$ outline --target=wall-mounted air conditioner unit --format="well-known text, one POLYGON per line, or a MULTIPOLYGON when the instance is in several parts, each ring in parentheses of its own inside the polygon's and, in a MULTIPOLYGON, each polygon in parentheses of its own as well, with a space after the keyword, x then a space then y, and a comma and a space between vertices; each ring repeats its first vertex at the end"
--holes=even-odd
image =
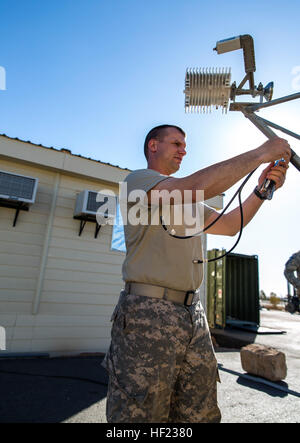
POLYGON ((0 199, 5 200, 12 203, 15 202, 21 202, 29 204, 33 204, 35 201, 38 183, 38 178, 30 177, 4 171, 0 171, 0 199))
POLYGON ((106 224, 110 221, 114 220, 116 213, 117 199, 115 195, 111 195, 105 194, 99 192, 88 190, 84 190, 77 195, 74 213, 74 218, 81 220, 79 235, 81 235, 83 229, 86 221, 93 221, 97 223, 95 237, 97 236, 99 230, 99 226, 106 224))

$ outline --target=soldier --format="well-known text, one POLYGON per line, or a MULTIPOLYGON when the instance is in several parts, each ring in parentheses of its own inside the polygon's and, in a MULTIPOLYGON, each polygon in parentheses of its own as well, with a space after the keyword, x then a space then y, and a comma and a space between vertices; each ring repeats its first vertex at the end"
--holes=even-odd
POLYGON ((293 285, 295 289, 294 290, 294 295, 292 296, 288 295, 288 302, 285 307, 286 311, 293 313, 300 310, 300 251, 293 254, 286 263, 285 268, 284 274, 289 283, 293 285), (294 275, 296 270, 297 276, 294 275))
MULTIPOLYGON (((141 199, 138 212, 134 201, 126 200, 128 223, 124 224, 127 252, 123 267, 123 278, 126 283, 112 317, 111 345, 102 364, 109 371, 109 383, 107 397, 107 421, 111 423, 152 422, 175 422, 180 423, 205 422, 209 423, 220 422, 221 416, 217 401, 217 389, 218 371, 205 314, 199 299, 199 289, 203 275, 203 266, 192 262, 202 257, 201 235, 183 240, 168 235, 159 224, 150 222, 157 210, 161 214, 162 206, 157 203, 155 191, 174 192, 183 197, 185 191, 189 191, 193 202, 204 214, 205 227, 218 217, 217 212, 197 200, 197 190, 203 190, 205 200, 225 191, 259 165, 284 157, 285 162, 273 169, 273 162, 260 174, 259 185, 267 177, 275 181, 277 189, 283 185, 291 153, 287 142, 279 138, 268 141, 258 148, 196 172, 184 178, 175 178, 170 175, 177 171, 186 152, 185 132, 180 128, 172 125, 162 125, 151 130, 146 137, 144 149, 149 168, 131 172, 126 179, 128 197, 135 189, 140 191, 141 199), (139 222, 133 220, 133 212, 139 222)), ((206 232, 213 234, 234 236, 240 228, 240 210, 236 208, 224 216, 206 232)), ((243 204, 245 226, 250 221, 264 201, 257 192, 249 196, 243 204)), ((169 205, 171 212, 171 225, 174 220, 175 205, 172 200, 169 205)), ((175 223, 176 231, 182 228, 175 223)))
POLYGON ((286 263, 285 265, 285 269, 284 274, 289 283, 290 283, 296 288, 298 296, 300 295, 300 251, 297 251, 299 252, 293 254, 286 263), (295 270, 297 273, 297 278, 295 275, 295 270))

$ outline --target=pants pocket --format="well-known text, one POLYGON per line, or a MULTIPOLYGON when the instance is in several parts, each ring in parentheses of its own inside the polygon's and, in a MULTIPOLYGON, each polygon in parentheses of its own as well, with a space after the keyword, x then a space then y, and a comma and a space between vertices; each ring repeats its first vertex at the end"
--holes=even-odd
POLYGON ((141 367, 138 368, 133 364, 129 367, 122 364, 117 357, 111 354, 111 348, 107 354, 106 362, 106 366, 110 376, 110 383, 114 386, 114 390, 118 390, 129 399, 133 400, 140 404, 143 404, 147 396, 149 390, 150 380, 150 373, 147 374, 147 368, 143 371, 141 367))
POLYGON ((123 302, 124 301, 127 294, 127 292, 123 290, 120 293, 119 299, 117 305, 115 307, 111 317, 110 321, 113 322, 118 314, 119 311, 123 302))

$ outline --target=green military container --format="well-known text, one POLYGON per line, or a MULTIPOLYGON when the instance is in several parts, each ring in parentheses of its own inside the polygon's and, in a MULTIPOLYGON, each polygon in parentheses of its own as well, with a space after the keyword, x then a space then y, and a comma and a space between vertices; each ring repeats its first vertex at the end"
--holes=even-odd
MULTIPOLYGON (((259 309, 259 287, 258 256, 254 256, 231 253, 221 259, 207 263, 207 317, 210 328, 224 328, 227 326, 247 325, 250 327, 259 327, 260 320, 259 309)), ((207 259, 217 258, 227 251, 214 249, 207 252, 207 259)))

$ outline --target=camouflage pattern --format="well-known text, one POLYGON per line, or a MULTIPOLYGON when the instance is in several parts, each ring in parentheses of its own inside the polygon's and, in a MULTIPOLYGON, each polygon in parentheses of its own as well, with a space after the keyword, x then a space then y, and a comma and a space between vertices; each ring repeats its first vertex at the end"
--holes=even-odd
POLYGON ((206 422, 220 422, 221 417, 217 402, 216 383, 218 379, 218 370, 205 315, 199 299, 190 307, 148 297, 129 294, 123 291, 112 317, 113 322, 111 345, 102 364, 108 370, 110 377, 107 398, 107 422, 112 423, 158 423, 175 422, 179 423, 206 422))
POLYGON ((300 251, 297 251, 299 252, 293 254, 286 263, 285 268, 284 274, 289 283, 291 283, 297 290, 299 296, 300 294, 300 251), (297 271, 297 278, 295 275, 295 271, 297 271))

